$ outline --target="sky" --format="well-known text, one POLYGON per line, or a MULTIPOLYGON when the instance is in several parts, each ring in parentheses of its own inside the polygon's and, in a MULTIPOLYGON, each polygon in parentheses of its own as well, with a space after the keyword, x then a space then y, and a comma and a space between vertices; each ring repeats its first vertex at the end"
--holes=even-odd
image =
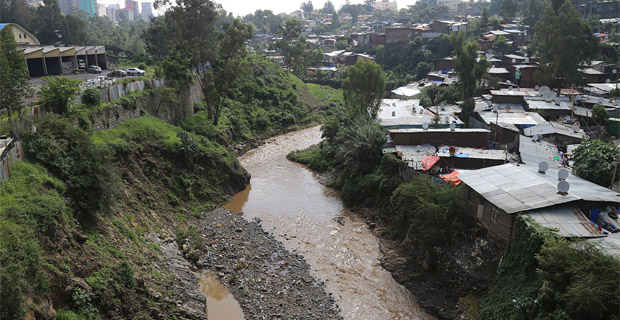
MULTIPOLYGON (((306 0, 224 0, 215 0, 215 2, 220 3, 227 12, 232 12, 234 16, 243 16, 254 12, 259 9, 265 10, 267 9, 272 11, 276 14, 283 12, 287 14, 299 9, 302 2, 308 1, 306 0)), ((398 6, 399 9, 414 4, 416 0, 397 0, 398 6)), ((122 7, 124 7, 124 1, 114 0, 97 0, 97 3, 112 4, 118 3, 122 7)), ((321 9, 326 1, 327 0, 314 0, 312 2, 315 9, 321 9)), ((346 0, 332 0, 332 2, 337 10, 344 4, 346 0)), ((350 0, 351 4, 362 3, 364 2, 361 0, 350 0)), ((137 0, 138 2, 149 1, 154 1, 152 0, 137 0)))

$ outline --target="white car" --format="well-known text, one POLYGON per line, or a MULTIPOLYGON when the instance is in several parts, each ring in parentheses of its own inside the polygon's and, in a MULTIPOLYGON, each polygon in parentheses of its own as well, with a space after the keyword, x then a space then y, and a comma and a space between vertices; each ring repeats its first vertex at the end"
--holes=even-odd
POLYGON ((126 69, 127 75, 136 76, 136 75, 139 76, 145 75, 145 71, 142 70, 137 68, 128 68, 126 69))

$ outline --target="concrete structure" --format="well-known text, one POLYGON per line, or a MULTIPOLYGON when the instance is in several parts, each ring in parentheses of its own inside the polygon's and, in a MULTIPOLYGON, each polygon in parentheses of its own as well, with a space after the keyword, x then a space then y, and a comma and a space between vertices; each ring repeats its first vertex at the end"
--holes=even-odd
POLYGON ((458 147, 481 148, 486 147, 488 137, 491 131, 484 129, 457 128, 453 131, 448 128, 443 129, 399 129, 389 130, 391 140, 397 145, 418 145, 429 144, 438 147, 445 145, 458 147))
POLYGON ((10 178, 11 174, 11 163, 14 161, 23 161, 23 150, 21 142, 12 138, 5 136, 0 136, 0 185, 4 181, 10 178))
POLYGON ((152 17, 153 17, 152 7, 152 3, 150 2, 141 2, 141 14, 143 18, 148 20, 149 19, 152 17))
POLYGON ((97 4, 97 16, 102 17, 106 16, 107 14, 107 12, 105 4, 97 4))
POLYGON ((395 1, 390 2, 389 0, 384 0, 380 1, 377 1, 374 5, 375 10, 382 11, 382 12, 386 11, 390 11, 397 12, 398 10, 397 2, 395 1))
POLYGON ((74 47, 35 46, 24 48, 24 52, 30 77, 39 77, 47 75, 57 75, 69 73, 83 65, 85 68, 89 65, 98 65, 103 69, 107 69, 107 63, 104 46, 74 47))
POLYGON ((125 10, 127 11, 131 11, 133 14, 132 20, 138 18, 140 13, 139 10, 138 2, 133 0, 125 0, 125 10))
POLYGON ((97 11, 96 4, 95 0, 77 0, 77 8, 82 11, 86 12, 88 14, 93 16, 97 14, 97 11))
POLYGON ((107 6, 106 11, 106 15, 111 21, 115 22, 117 21, 118 11, 119 9, 120 11, 120 6, 117 4, 111 4, 107 6))
POLYGON ((61 13, 65 14, 70 14, 74 12, 74 9, 78 7, 77 0, 58 0, 58 4, 60 8, 61 13))
POLYGON ((40 45, 39 40, 32 34, 17 24, 13 23, 0 23, 0 30, 5 28, 9 28, 13 34, 15 40, 18 46, 18 47, 31 46, 40 45))

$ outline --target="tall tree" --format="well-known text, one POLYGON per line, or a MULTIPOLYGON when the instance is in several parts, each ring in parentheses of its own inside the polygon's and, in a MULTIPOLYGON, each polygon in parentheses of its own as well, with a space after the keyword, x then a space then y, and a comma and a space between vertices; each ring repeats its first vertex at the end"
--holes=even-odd
POLYGON ((53 107, 56 113, 63 115, 67 113, 72 100, 74 99, 78 92, 80 81, 62 77, 46 76, 48 77, 43 77, 43 84, 39 92, 39 96, 42 103, 47 106, 53 107))
POLYGON ((524 15, 523 24, 530 26, 531 29, 534 29, 535 25, 540 19, 542 15, 545 8, 543 1, 539 0, 527 0, 525 9, 523 15, 524 15))
POLYGON ((15 127, 13 120, 14 114, 20 112, 23 106, 23 98, 28 95, 30 87, 29 76, 27 70, 25 57, 22 50, 18 50, 15 40, 10 28, 3 28, 0 32, 0 110, 5 109, 7 112, 10 130, 14 131, 15 127))
POLYGON ((501 13, 503 18, 505 22, 510 22, 513 20, 516 15, 517 7, 517 1, 515 0, 503 0, 501 13))
POLYGON ((568 86, 581 82, 581 75, 578 69, 581 64, 597 56, 599 49, 599 39, 594 36, 590 27, 581 17, 569 0, 567 0, 556 11, 552 5, 548 6, 536 26, 535 32, 537 40, 536 44, 537 56, 541 69, 537 74, 538 82, 548 85, 557 85, 558 95, 563 84, 568 86))
POLYGON ((43 4, 37 8, 37 21, 35 21, 37 33, 36 35, 41 44, 48 45, 54 44, 58 40, 55 31, 60 30, 64 23, 65 18, 61 13, 57 0, 43 0, 43 4))
POLYGON ((311 0, 306 1, 308 2, 302 2, 301 7, 300 7, 303 12, 304 16, 304 18, 310 18, 312 14, 313 9, 313 5, 311 0))
POLYGON ((481 83, 481 81, 487 70, 489 65, 485 58, 483 58, 477 61, 477 53, 479 49, 479 45, 475 42, 472 42, 465 44, 465 33, 463 31, 457 35, 452 35, 451 39, 456 54, 456 58, 453 61, 454 70, 459 74, 458 86, 461 92, 463 100, 466 100, 474 97, 476 90, 481 83))
POLYGON ((333 3, 330 1, 332 0, 327 0, 324 5, 322 9, 321 8, 321 13, 326 14, 332 14, 336 12, 333 3))
POLYGON ((342 86, 344 95, 345 105, 349 115, 352 118, 367 118, 372 119, 376 118, 385 89, 385 78, 382 69, 378 64, 371 60, 359 61, 348 69, 348 77, 343 81, 342 86))
POLYGON ((252 37, 252 29, 250 25, 242 23, 239 19, 235 19, 232 23, 226 22, 223 25, 223 32, 220 36, 218 58, 213 62, 211 70, 205 71, 209 93, 207 96, 208 106, 208 118, 213 120, 214 126, 218 124, 226 99, 235 81, 244 75, 248 69, 244 59, 246 54, 244 42, 252 37))

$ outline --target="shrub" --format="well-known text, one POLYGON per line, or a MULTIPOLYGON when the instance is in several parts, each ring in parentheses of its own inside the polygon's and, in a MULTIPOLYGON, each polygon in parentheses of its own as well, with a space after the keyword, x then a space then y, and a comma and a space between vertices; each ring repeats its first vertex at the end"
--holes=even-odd
POLYGON ((146 65, 144 63, 140 63, 138 66, 138 69, 140 69, 144 71, 146 71, 146 65))
POLYGON ((435 246, 442 247, 451 243, 458 231, 467 226, 463 213, 463 202, 462 191, 460 187, 451 187, 444 184, 435 183, 432 179, 426 176, 417 176, 411 182, 400 185, 393 194, 390 201, 396 214, 395 218, 407 232, 409 238, 417 241, 423 246, 429 248, 435 246))
POLYGON ((48 284, 47 279, 41 268, 41 250, 37 238, 30 228, 6 220, 0 219, 0 302, 0 319, 25 319, 25 311, 23 307, 23 303, 26 297, 31 296, 37 297, 47 288, 48 284))
POLYGON ((111 149, 103 145, 96 145, 92 143, 88 134, 76 127, 67 120, 57 116, 53 116, 45 118, 36 124, 38 131, 33 135, 26 137, 24 150, 27 158, 44 166, 54 176, 63 181, 66 185, 68 194, 74 207, 80 212, 90 215, 98 211, 108 211, 113 207, 120 188, 120 181, 111 160, 113 153, 111 149))
POLYGON ((87 88, 82 95, 82 100, 84 104, 91 106, 96 106, 100 104, 101 102, 101 92, 99 89, 93 88, 87 88))

